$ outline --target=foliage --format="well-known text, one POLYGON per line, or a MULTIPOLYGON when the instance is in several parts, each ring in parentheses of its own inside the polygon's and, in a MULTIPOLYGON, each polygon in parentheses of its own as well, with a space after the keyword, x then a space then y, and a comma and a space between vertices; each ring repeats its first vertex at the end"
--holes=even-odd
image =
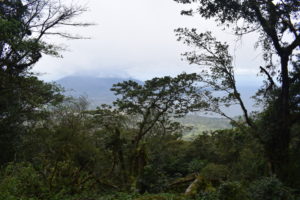
POLYGON ((214 182, 219 182, 227 179, 229 173, 227 167, 224 165, 217 164, 211 163, 210 163, 202 169, 200 175, 205 179, 214 182))
POLYGON ((283 185, 277 178, 273 177, 266 177, 253 182, 250 187, 249 190, 250 199, 257 200, 281 200, 285 199, 290 200, 294 199, 291 193, 291 190, 283 185))
POLYGON ((180 133, 183 127, 179 123, 171 121, 171 117, 178 117, 183 115, 192 109, 194 102, 194 96, 196 88, 193 83, 197 80, 196 74, 185 74, 185 73, 173 78, 168 76, 160 78, 154 78, 145 82, 143 86, 131 80, 116 84, 112 88, 116 95, 121 95, 114 103, 120 112, 124 112, 128 115, 135 116, 137 121, 134 124, 134 134, 132 140, 133 147, 130 157, 129 172, 130 176, 134 177, 134 181, 141 192, 145 192, 146 188, 140 176, 146 175, 144 169, 148 162, 148 150, 145 143, 142 143, 155 136, 157 137, 180 133))
POLYGON ((173 132, 164 133, 155 128, 156 134, 149 134, 142 142, 139 151, 143 151, 147 157, 141 172, 136 178, 130 176, 130 163, 135 146, 130 143, 134 137, 136 125, 132 122, 135 118, 127 118, 127 116, 108 106, 103 106, 95 111, 86 111, 87 103, 84 98, 78 100, 70 99, 51 108, 46 118, 41 119, 22 139, 19 155, 26 163, 13 163, 2 173, 1 189, 6 198, 17 199, 22 196, 22 198, 57 199, 82 199, 86 198, 99 199, 184 199, 192 197, 199 199, 239 198, 235 196, 243 195, 244 187, 236 182, 224 182, 222 181, 241 180, 247 182, 265 174, 264 166, 266 165, 260 154, 261 150, 257 141, 237 129, 226 130, 203 133, 191 141, 182 141, 179 133, 173 132), (186 197, 173 194, 142 195, 123 193, 117 193, 121 191, 127 192, 143 190, 150 193, 173 192, 183 193, 195 177, 200 177, 198 185, 192 196, 186 197), (242 193, 233 192, 237 190, 242 193), (24 188, 19 190, 14 188, 24 188))
POLYGON ((179 40, 183 40, 186 44, 197 47, 197 51, 189 52, 184 54, 188 61, 192 64, 197 64, 205 67, 200 75, 200 81, 204 83, 203 90, 199 95, 202 102, 207 102, 206 105, 201 102, 202 110, 214 112, 230 119, 238 127, 243 129, 245 124, 251 128, 250 133, 258 139, 259 139, 264 148, 266 157, 271 166, 270 169, 271 173, 276 174, 282 181, 289 182, 286 178, 290 176, 289 166, 292 161, 289 156, 291 137, 291 127, 298 122, 290 119, 294 118, 294 85, 295 80, 299 80, 299 73, 294 73, 292 65, 299 60, 297 53, 300 44, 299 13, 299 1, 292 0, 280 1, 258 0, 229 1, 215 0, 211 1, 203 0, 198 1, 192 0, 174 0, 177 2, 186 4, 197 3, 197 9, 193 10, 183 11, 182 14, 192 15, 198 13, 206 19, 213 18, 218 22, 226 27, 233 27, 235 34, 239 36, 256 31, 260 33, 257 45, 261 45, 263 52, 263 57, 266 62, 266 67, 259 66, 261 73, 267 77, 265 84, 260 93, 263 97, 266 109, 265 110, 260 124, 255 124, 253 117, 249 114, 237 89, 232 62, 232 58, 228 52, 228 44, 219 42, 212 36, 210 32, 202 33, 198 33, 196 29, 181 28, 177 30, 179 40), (229 106, 236 103, 238 104, 243 112, 243 124, 240 123, 226 115, 222 110, 222 105, 229 106), (222 91, 226 94, 222 97, 212 94, 212 91, 222 91), (262 130, 266 133, 262 136, 259 134, 262 130), (279 82, 274 81, 275 77, 279 82))
POLYGON ((182 195, 172 194, 158 194, 156 195, 144 195, 136 199, 137 200, 182 200, 186 199, 186 197, 182 195))
POLYGON ((44 37, 47 35, 59 35, 65 37, 72 38, 72 36, 66 33, 59 32, 55 27, 62 26, 84 26, 89 24, 79 23, 74 23, 72 19, 86 10, 81 7, 71 6, 69 7, 57 1, 39 0, 32 1, 26 0, 15 0, 17 1, 3 0, 0 5, 0 91, 1 95, 0 100, 0 125, 1 151, 3 154, 0 158, 0 164, 10 162, 15 155, 20 142, 20 136, 25 134, 28 126, 36 122, 38 117, 43 114, 44 108, 50 104, 54 104, 62 100, 62 96, 59 94, 60 90, 57 86, 38 80, 30 71, 33 65, 39 61, 43 54, 57 56, 60 48, 52 44, 45 42, 44 37))
POLYGON ((15 76, 21 76, 41 58, 42 53, 57 56, 59 47, 47 43, 43 40, 46 35, 57 35, 69 38, 78 38, 67 33, 59 32, 55 27, 64 26, 85 26, 90 24, 73 22, 73 18, 86 10, 84 8, 77 6, 67 6, 56 1, 37 0, 37 1, 22 0, 13 1, 5 0, 1 2, 0 9, 0 27, 2 27, 0 33, 0 50, 1 48, 0 61, 1 72, 15 76))
POLYGON ((22 135, 27 134, 27 130, 35 125, 42 118, 46 117, 49 113, 47 109, 48 108, 57 104, 62 101, 64 97, 60 93, 60 88, 54 84, 46 83, 37 79, 36 77, 20 77, 12 79, 7 76, 1 76, 0 78, 2 82, 1 86, 0 109, 0 148, 2 153, 0 157, 0 163, 5 163, 11 161, 13 157, 16 157, 16 153, 20 145, 20 140, 22 135))
POLYGON ((219 197, 218 192, 214 191, 209 191, 211 192, 201 192, 201 193, 197 195, 195 199, 198 200, 219 200, 219 197))
MULTIPOLYGON (((19 200, 87 200, 117 199, 138 200, 178 200, 182 199, 223 200, 247 199, 251 200, 270 199, 293 199, 297 191, 285 186, 299 187, 299 119, 299 56, 294 53, 299 44, 299 1, 286 1, 248 0, 242 1, 200 0, 201 5, 197 11, 205 18, 214 17, 218 22, 237 23, 234 27, 237 34, 258 30, 261 34, 260 42, 263 46, 265 58, 269 65, 260 69, 269 79, 257 94, 264 106, 264 111, 255 115, 249 114, 237 89, 234 73, 233 59, 228 50, 228 44, 219 42, 210 32, 199 33, 194 29, 177 29, 180 40, 201 50, 184 54, 189 62, 204 67, 200 75, 182 73, 175 77, 154 78, 141 84, 131 80, 116 84, 112 88, 118 98, 113 106, 103 105, 94 110, 88 110, 88 101, 82 97, 76 99, 64 97, 59 86, 38 80, 30 71, 31 67, 45 54, 57 56, 59 48, 44 41, 45 35, 58 35, 68 38, 78 38, 68 34, 59 32, 55 28, 61 25, 84 26, 89 24, 73 23, 71 19, 86 10, 80 7, 67 7, 58 1, 37 0, 33 1, 21 0, 11 1, 5 0, 0 3, 0 161, 0 199, 19 200), (182 134, 188 129, 174 119, 196 110, 218 113, 232 121, 233 128, 198 133, 197 137, 187 140, 182 139, 182 134), (243 118, 232 118, 222 111, 221 106, 230 106, 238 103, 243 111, 243 118), (281 62, 279 66, 271 65, 273 49, 281 62), (291 43, 283 42, 286 34, 291 34, 294 39, 291 43), (244 20, 248 27, 238 27, 240 20, 244 20), (280 180, 269 175, 275 173, 280 180), (279 68, 278 75, 271 73, 279 68), (277 76, 278 81, 272 81, 277 76)), ((197 2, 186 0, 176 0, 183 3, 197 2)), ((193 14, 188 11, 184 14, 193 14)))
POLYGON ((244 114, 245 119, 248 123, 253 124, 237 89, 233 65, 233 59, 230 55, 228 50, 229 46, 228 44, 219 42, 216 38, 212 36, 211 32, 202 33, 198 33, 196 29, 180 28, 176 30, 178 38, 178 40, 183 40, 185 44, 195 47, 201 51, 189 52, 185 53, 184 55, 190 64, 196 64, 202 67, 201 73, 199 75, 199 80, 202 84, 199 91, 198 98, 198 109, 203 111, 216 113, 231 120, 237 126, 238 122, 232 118, 226 115, 226 113, 222 111, 222 107, 229 107, 235 104, 239 104, 244 114), (225 93, 221 98, 220 95, 215 95, 221 92, 225 93))
POLYGON ((223 182, 218 189, 218 193, 219 193, 220 200, 241 200, 239 199, 247 200, 247 195, 246 191, 243 187, 239 182, 223 182))
POLYGON ((145 136, 152 130, 157 127, 163 129, 164 132, 176 130, 178 127, 178 123, 170 123, 170 116, 181 116, 192 110, 195 101, 194 97, 196 88, 193 83, 197 80, 196 74, 181 74, 174 78, 168 76, 161 78, 154 78, 145 82, 143 86, 131 80, 116 84, 112 88, 116 95, 122 95, 114 103, 120 111, 126 112, 129 115, 137 115, 138 124, 138 132, 134 141, 136 146, 137 146, 144 136, 145 136))

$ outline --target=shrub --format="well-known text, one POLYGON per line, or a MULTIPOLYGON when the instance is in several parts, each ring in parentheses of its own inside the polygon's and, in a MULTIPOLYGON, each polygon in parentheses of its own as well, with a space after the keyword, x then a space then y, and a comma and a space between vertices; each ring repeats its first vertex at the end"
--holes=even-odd
POLYGON ((225 182, 221 184, 218 189, 219 199, 222 200, 246 200, 247 198, 247 194, 243 187, 242 186, 239 182, 225 182))
POLYGON ((213 191, 209 192, 202 192, 198 194, 195 198, 195 200, 219 200, 219 195, 216 191, 213 191))
POLYGON ((47 189, 43 185, 42 178, 33 167, 30 163, 19 163, 17 164, 10 164, 5 168, 2 179, 0 183, 0 191, 1 191, 0 195, 1 199, 12 200, 16 199, 29 200, 40 199, 45 193, 47 189))
POLYGON ((274 177, 266 177, 254 182, 251 185, 249 189, 249 196, 251 200, 292 200, 294 199, 291 193, 291 190, 283 185, 279 180, 274 177))
POLYGON ((200 174, 203 178, 212 182, 217 182, 217 183, 221 181, 226 179, 229 173, 227 166, 218 164, 211 163, 207 165, 202 169, 200 174))
POLYGON ((187 197, 183 195, 173 194, 161 194, 149 195, 151 194, 147 195, 148 194, 144 195, 138 198, 134 199, 135 200, 187 200, 187 197))

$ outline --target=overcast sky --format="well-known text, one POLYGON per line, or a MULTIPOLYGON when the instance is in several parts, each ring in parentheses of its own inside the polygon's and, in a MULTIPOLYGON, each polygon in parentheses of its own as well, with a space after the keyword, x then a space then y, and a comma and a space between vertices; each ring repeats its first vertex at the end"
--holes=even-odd
POLYGON ((183 61, 181 55, 187 48, 181 43, 176 41, 174 30, 179 27, 196 27, 199 31, 203 31, 211 30, 218 39, 231 43, 231 50, 235 58, 236 73, 240 75, 240 79, 247 80, 245 77, 255 77, 261 63, 259 51, 254 51, 254 47, 255 35, 250 35, 238 41, 229 30, 224 31, 216 26, 214 21, 209 21, 196 17, 181 16, 180 11, 185 8, 182 4, 178 4, 172 0, 77 0, 79 3, 87 5, 89 11, 76 20, 95 23, 98 25, 92 27, 71 29, 68 31, 85 36, 92 37, 88 40, 69 40, 51 39, 50 42, 60 44, 67 47, 68 51, 62 51, 63 59, 44 56, 36 66, 34 66, 34 71, 40 73, 42 79, 49 81, 72 75, 111 76, 129 77, 144 80, 157 76, 171 75, 173 76, 182 72, 196 72, 200 69, 196 66, 190 66, 187 62, 183 61))

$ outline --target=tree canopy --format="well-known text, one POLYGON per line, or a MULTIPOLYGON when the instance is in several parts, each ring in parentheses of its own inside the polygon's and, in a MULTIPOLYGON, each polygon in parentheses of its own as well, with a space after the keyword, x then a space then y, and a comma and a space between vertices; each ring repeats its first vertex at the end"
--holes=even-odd
POLYGON ((195 29, 190 30, 186 29, 178 29, 179 36, 185 38, 185 42, 198 48, 206 52, 202 54, 198 54, 194 52, 185 54, 190 63, 210 66, 208 77, 206 71, 206 79, 203 81, 209 84, 213 89, 226 91, 229 96, 222 98, 213 98, 210 96, 211 107, 215 107, 213 110, 224 115, 219 109, 219 103, 231 100, 238 102, 244 114, 244 118, 248 126, 253 128, 253 132, 261 141, 265 146, 267 156, 271 164, 272 172, 284 179, 287 177, 288 171, 281 163, 289 163, 289 147, 291 140, 291 128, 296 122, 293 120, 295 113, 292 108, 292 100, 295 94, 293 89, 295 80, 299 80, 299 75, 294 68, 292 63, 298 62, 297 50, 299 50, 300 44, 300 2, 295 0, 278 1, 266 0, 246 0, 242 1, 232 0, 228 1, 216 0, 211 1, 203 0, 198 1, 190 0, 174 0, 178 3, 189 4, 193 3, 197 4, 197 8, 181 12, 187 15, 199 14, 206 19, 215 19, 222 26, 233 28, 235 34, 239 36, 251 32, 256 31, 261 35, 258 39, 257 44, 261 45, 264 52, 263 58, 267 62, 265 67, 260 66, 260 72, 267 76, 266 87, 262 89, 265 98, 273 99, 270 101, 265 101, 265 105, 269 111, 271 118, 261 118, 262 122, 265 120, 275 122, 271 124, 264 124, 262 129, 258 131, 257 127, 250 118, 237 90, 231 63, 231 57, 226 53, 228 46, 217 41, 208 33, 197 33, 195 29), (267 131, 269 136, 267 139, 259 133, 262 130, 267 131), (215 78, 221 78, 223 88, 219 86, 215 78), (274 61, 278 60, 278 64, 274 61))
POLYGON ((30 71, 34 65, 39 61, 43 54, 55 56, 59 56, 59 51, 61 48, 45 40, 45 36, 55 35, 74 39, 80 37, 61 32, 57 28, 63 26, 86 26, 90 24, 74 22, 73 18, 83 13, 85 8, 78 6, 67 6, 59 1, 51 0, 17 0, 13 1, 9 0, 4 0, 0 2, 0 101, 0 126, 1 148, 3 158, 0 162, 6 162, 13 158, 12 154, 16 153, 16 148, 21 136, 29 125, 48 107, 62 101, 63 97, 60 93, 61 89, 54 84, 46 83, 40 80, 30 71))

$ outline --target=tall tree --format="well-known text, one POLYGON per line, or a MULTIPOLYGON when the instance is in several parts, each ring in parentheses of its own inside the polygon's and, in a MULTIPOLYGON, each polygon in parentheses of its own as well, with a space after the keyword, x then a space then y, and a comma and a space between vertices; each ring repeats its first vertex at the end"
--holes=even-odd
MULTIPOLYGON (((273 86, 275 84, 273 72, 278 72, 278 80, 280 84, 278 87, 280 92, 274 98, 274 108, 272 113, 274 122, 268 129, 269 138, 264 140, 267 156, 271 164, 272 172, 278 175, 280 178, 285 179, 288 174, 287 165, 282 163, 289 163, 289 147, 291 139, 291 134, 290 129, 294 121, 292 120, 291 91, 291 82, 295 79, 299 79, 299 75, 291 74, 292 69, 289 63, 290 59, 296 61, 300 58, 295 56, 295 52, 299 49, 300 43, 300 2, 297 0, 284 0, 280 1, 266 0, 231 0, 227 1, 219 0, 174 0, 177 2, 186 4, 197 3, 197 9, 193 9, 181 12, 183 14, 192 15, 197 13, 206 19, 213 18, 220 24, 227 25, 234 28, 235 34, 240 35, 255 31, 260 32, 260 37, 258 43, 262 45, 264 52, 264 59, 269 62, 266 67, 261 67, 261 71, 268 77, 269 82, 269 86, 273 86), (279 59, 279 65, 274 64, 274 59, 279 59)), ((186 31, 185 35, 189 34, 189 38, 197 45, 203 41, 203 36, 197 39, 197 34, 192 37, 193 31, 186 31)), ((243 104, 239 102, 242 108, 246 121, 249 126, 254 127, 252 121, 248 116, 247 110, 243 108, 243 104)), ((239 93, 235 93, 235 99, 239 101, 239 93)), ((198 61, 202 59, 194 59, 198 61)), ((266 87, 269 89, 272 87, 266 87)))
POLYGON ((43 118, 49 115, 48 114, 47 108, 52 105, 56 105, 57 103, 61 102, 64 97, 60 93, 60 88, 55 85, 38 80, 36 77, 15 77, 13 81, 7 78, 5 79, 2 77, 1 81, 4 81, 5 85, 3 84, 6 88, 2 88, 2 91, 0 99, 0 150, 2 153, 0 156, 0 164, 10 161, 18 157, 15 153, 17 152, 20 145, 20 139, 26 132, 43 118))
MULTIPOLYGON (((114 103, 120 111, 132 116, 136 116, 137 121, 135 127, 134 134, 132 142, 133 146, 132 152, 130 158, 129 173, 137 179, 143 172, 145 165, 147 164, 146 147, 142 142, 145 138, 151 134, 165 134, 168 132, 174 132, 179 127, 177 123, 169 123, 172 117, 181 116, 192 110, 195 103, 195 95, 197 95, 195 82, 199 77, 195 74, 185 74, 185 73, 173 78, 168 76, 160 78, 154 78, 145 82, 143 85, 131 80, 115 84, 111 90, 115 92, 119 97, 114 103)), ((145 192, 142 186, 141 188, 137 188, 142 192, 145 192)))
POLYGON ((37 63, 43 54, 59 56, 60 47, 54 45, 45 41, 45 35, 56 35, 75 39, 80 37, 74 36, 63 32, 59 32, 57 28, 63 26, 86 26, 90 24, 74 22, 73 18, 84 12, 85 8, 78 6, 67 6, 56 0, 2 0, 0 3, 0 95, 0 134, 1 144, 8 144, 2 146, 1 152, 6 158, 1 157, 0 163, 12 161, 14 152, 11 147, 17 147, 18 135, 22 134, 28 125, 34 114, 39 113, 47 104, 52 103, 59 99, 58 96, 59 88, 50 84, 39 81, 30 71, 34 64, 37 63))
POLYGON ((140 116, 138 132, 134 140, 135 146, 138 146, 143 137, 149 132, 159 123, 163 124, 165 122, 172 116, 182 116, 192 110, 195 102, 195 98, 197 88, 195 87, 194 83, 199 77, 195 74, 181 74, 173 78, 168 76, 160 78, 156 78, 146 81, 144 85, 141 85, 136 82, 131 80, 116 84, 115 84, 111 90, 115 92, 116 95, 122 95, 114 103, 120 110, 128 114, 140 116))

